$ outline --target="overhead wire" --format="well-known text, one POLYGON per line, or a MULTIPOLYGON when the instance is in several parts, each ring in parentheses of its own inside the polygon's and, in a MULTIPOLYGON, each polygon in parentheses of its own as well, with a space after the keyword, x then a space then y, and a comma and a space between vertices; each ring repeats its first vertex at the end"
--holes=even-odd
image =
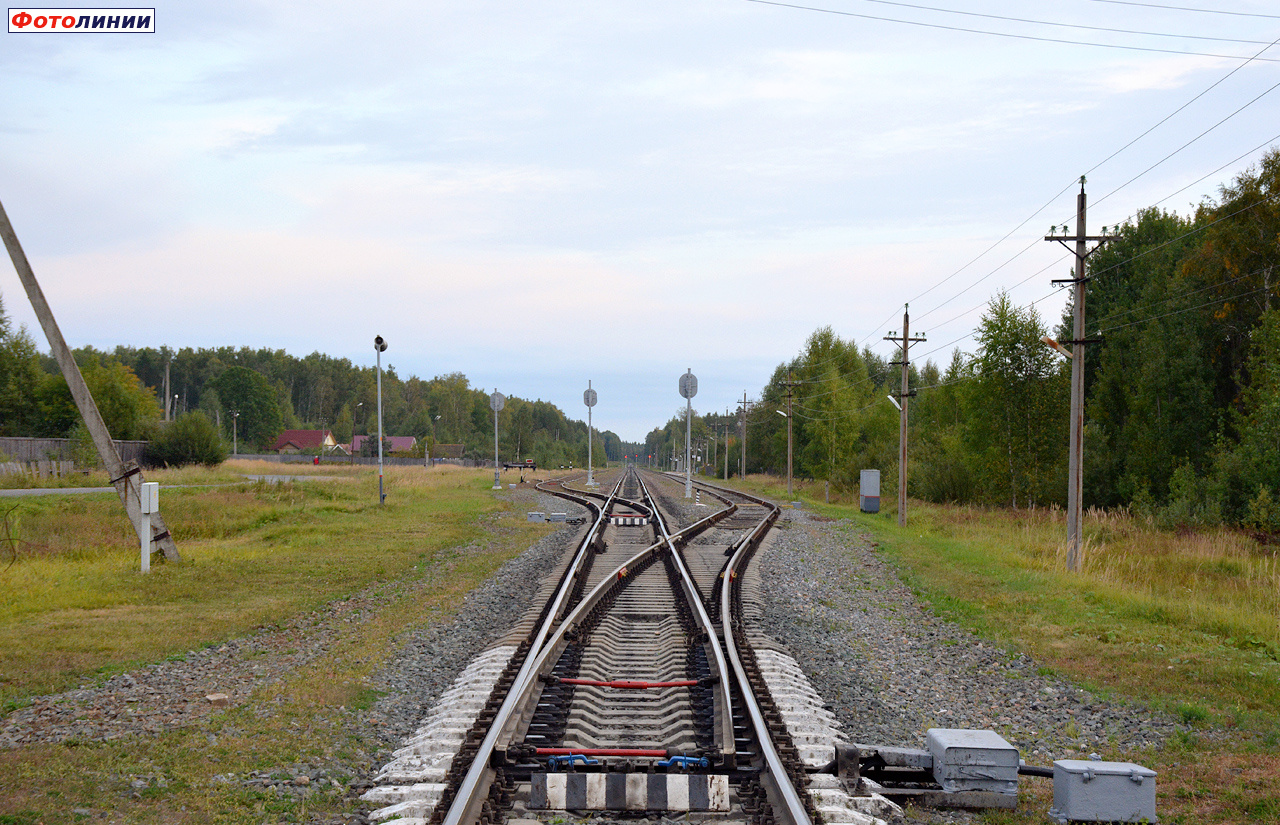
POLYGON ((903 2, 899 0, 861 0, 863 2, 963 16, 1061 28, 1177 39, 1189 39, 1220 42, 1252 44, 1266 43, 1268 41, 1251 40, 1200 35, 1191 35, 1115 28, 1082 24, 1065 23, 953 9, 903 2))
MULTIPOLYGON (((1153 125, 1087 170, 1086 175, 1091 173, 1127 149, 1175 116, 1232 76, 1245 66, 1259 59, 1264 52, 1280 42, 1280 37, 1263 46, 1263 48, 1204 89, 1153 125)), ((1002 237, 954 272, 931 286, 911 299, 908 303, 915 302, 960 274, 1004 242, 1058 199, 1064 193, 1075 185, 1074 180, 1057 193, 1038 209, 1002 237)), ((1273 90, 1274 86, 1220 121, 1201 134, 1127 182, 1094 202, 1099 203, 1124 188, 1200 139, 1273 90)), ((1011 258, 967 287, 918 317, 921 320, 959 297, 1006 266, 1031 249, 1038 243, 1037 239, 1011 258)), ((1172 194, 1155 203, 1161 203, 1183 191, 1262 147, 1265 143, 1211 172, 1194 182, 1183 187, 1172 194)), ((896 312, 875 328, 859 342, 859 346, 863 345, 879 331, 889 324, 895 316, 896 312)), ((975 310, 968 310, 945 324, 975 310)), ((871 0, 875 2, 889 2, 889 0, 871 0)), ((1015 288, 1030 279, 1028 278, 1018 284, 1015 288)))
POLYGON ((1148 317, 1098 330, 1098 334, 1112 331, 1192 311, 1217 304, 1236 300, 1256 294, 1269 291, 1270 287, 1264 286, 1247 291, 1225 299, 1217 299, 1194 306, 1154 316, 1148 317))
MULTIPOLYGON (((1280 37, 1268 43, 1265 47, 1243 64, 1236 67, 1192 98, 1159 121, 1154 125, 1112 153, 1089 169, 1086 174, 1091 173, 1122 152, 1136 143, 1136 142, 1185 109, 1190 105, 1229 78, 1245 65, 1259 58, 1261 54, 1278 43, 1280 43, 1280 37)), ((1165 162, 1226 122, 1278 87, 1280 87, 1280 82, 1270 88, 1247 103, 1241 106, 1208 129, 1204 130, 1201 134, 1186 143, 1140 173, 1132 178, 1124 184, 1114 189, 1110 192, 1094 201, 1095 206, 1123 189, 1141 177, 1165 162)), ((956 294, 946 301, 930 310, 920 317, 920 319, 935 311, 966 292, 970 289, 988 278, 1001 268, 1014 260, 1018 257, 1031 249, 1038 243, 1037 239, 1000 267, 984 276, 956 294)), ((1194 184, 1190 184, 1180 189, 1172 195, 1168 196, 1157 203, 1162 202, 1182 191, 1194 184)), ((1059 197, 1067 190, 1065 189, 1058 192, 1050 202, 1051 203, 1059 197)), ((1256 151, 1265 143, 1251 151, 1256 151)), ((1036 214, 1043 210, 1046 207, 1042 207, 1036 214)), ((1066 187, 1070 189, 1074 182, 1066 187)), ((1012 232, 1004 237, 1006 238, 1010 236, 1012 232)), ((1025 220, 1018 228, 1025 224, 1025 220)), ((1214 171, 1220 171, 1222 167, 1214 171)), ((932 286, 926 293, 933 288, 932 286)), ((1016 227, 1013 231, 1017 231, 1016 227)), ((1001 242, 1005 239, 1001 238, 1001 242)), ((945 280, 949 280, 950 276, 945 280)), ((1236 158, 1237 161, 1241 158, 1236 158)))
POLYGON ((1280 87, 1280 81, 1273 85, 1213 125, 1162 158, 1122 184, 1096 200, 1094 204, 1100 203, 1120 191, 1190 146, 1265 96, 1280 87))
MULTIPOLYGON (((1263 58, 1262 54, 1279 42, 1280 38, 1274 41, 1236 41, 1241 42, 1266 43, 1262 49, 1252 56, 1212 55, 1201 55, 1243 60, 1242 63, 1133 139, 1100 161, 1088 170, 1087 174, 1099 168, 1185 109, 1232 76, 1246 65, 1255 61, 1280 62, 1269 58, 1263 58)), ((1122 48, 1113 44, 1105 44, 1069 41, 971 29, 875 16, 767 0, 747 0, 757 3, 832 14, 950 30, 1053 42, 1066 42, 1082 45, 1106 46, 1122 48)), ((1278 82, 1213 125, 1200 134, 1126 182, 1095 201, 1095 205, 1115 194, 1170 159, 1279 87, 1278 82)), ((917 300, 958 275, 1005 241, 1059 198, 1066 191, 1074 185, 1073 181, 1008 233, 962 267, 910 300, 917 300)), ((867 0, 885 5, 894 5, 938 12, 979 16, 1045 25, 1063 25, 1078 28, 1094 28, 1122 33, 1163 36, 1178 36, 1160 33, 1105 29, 1101 27, 1089 27, 1015 18, 1001 18, 995 15, 987 15, 898 2, 891 0, 867 0)), ((1034 247, 1033 243, 955 295, 918 317, 922 319, 959 297, 972 288, 993 275, 1034 247)), ((1161 203, 1262 147, 1265 143, 1252 150, 1156 202, 1161 203)), ((865 345, 878 331, 888 325, 896 315, 896 311, 859 342, 859 346, 865 345)), ((986 305, 985 302, 944 322, 943 326, 986 305)), ((925 356, 973 335, 969 333, 929 352, 925 356)), ((1052 266, 1057 265, 1059 261, 1044 268, 1015 285, 1019 286, 1052 266)), ((1059 292, 1055 291, 1032 302, 1031 307, 1059 292)), ((1158 52, 1167 50, 1126 47, 1137 50, 1158 52)), ((1262 17, 1274 17, 1280 20, 1280 15, 1248 15, 1262 17)), ((1190 11, 1213 11, 1200 9, 1183 9, 1190 11)), ((836 360, 837 356, 822 363, 836 360)), ((1130 5, 1155 5, 1135 3, 1130 5)), ((1192 54, 1187 52, 1175 52, 1179 54, 1192 54)))
MULTIPOLYGON (((928 28, 1032 41, 1123 50, 1218 58, 1236 60, 1246 60, 1247 56, 1159 48, 1045 37, 1034 35, 1011 33, 896 18, 782 2, 778 0, 744 0, 749 2, 799 10, 928 28)), ((1266 62, 1280 62, 1280 60, 1271 58, 1256 58, 1266 62)))
POLYGON ((1260 58, 1263 53, 1280 42, 1280 38, 1277 38, 1254 55, 1233 69, 1169 114, 1086 171, 1085 175, 1090 174, 1175 116, 1249 64, 1260 58))
POLYGON ((1185 11, 1197 13, 1228 15, 1247 17, 1271 19, 1280 19, 1280 15, 1229 10, 1181 6, 1144 2, 1136 0, 1091 0, 1093 2, 1170 10, 1185 11))

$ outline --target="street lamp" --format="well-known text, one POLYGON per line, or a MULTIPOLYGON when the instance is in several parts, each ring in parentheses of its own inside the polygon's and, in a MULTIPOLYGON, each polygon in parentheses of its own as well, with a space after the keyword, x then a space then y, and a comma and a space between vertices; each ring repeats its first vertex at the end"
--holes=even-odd
POLYGON ((239 413, 236 409, 232 411, 233 425, 233 456, 238 455, 238 435, 237 428, 239 413))
POLYGON ((789 498, 793 495, 792 472, 792 418, 790 414, 781 410, 775 411, 787 419, 788 446, 787 461, 787 493, 789 498))
POLYGON ((363 402, 359 402, 352 408, 352 430, 349 455, 349 464, 354 466, 355 448, 355 440, 356 414, 359 408, 363 406, 363 402))
POLYGON ((381 336, 375 336, 374 345, 377 356, 377 405, 378 427, 378 467, 379 501, 380 505, 385 505, 385 496, 383 483, 383 431, 381 385, 381 372, 380 361, 381 353, 387 349, 387 344, 381 336))
POLYGON ((434 425, 436 421, 440 420, 441 415, 436 415, 429 419, 431 428, 430 441, 424 448, 424 464, 429 470, 433 465, 431 451, 435 442, 434 425))

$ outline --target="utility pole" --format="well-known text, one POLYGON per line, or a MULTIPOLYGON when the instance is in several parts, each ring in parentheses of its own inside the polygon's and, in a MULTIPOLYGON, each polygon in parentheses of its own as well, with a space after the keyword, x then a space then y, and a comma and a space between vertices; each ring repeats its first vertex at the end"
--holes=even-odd
POLYGON ((5 211, 0 204, 0 234, 65 379, 69 389, 111 482, 120 497, 128 518, 143 541, 149 540, 150 546, 163 552, 167 560, 178 562, 180 557, 170 532, 158 510, 150 513, 148 529, 142 510, 141 492, 144 479, 140 468, 135 461, 123 461, 57 323, 5 211))
POLYGON ((1086 216, 1087 198, 1084 188, 1086 180, 1082 175, 1080 181, 1081 188, 1077 198, 1077 219, 1075 236, 1068 236, 1065 224, 1061 235, 1056 234, 1056 226, 1044 240, 1059 242, 1075 255, 1075 273, 1072 279, 1055 279, 1051 283, 1073 283, 1073 339, 1061 343, 1070 345, 1071 363, 1071 402, 1070 413, 1068 503, 1067 513, 1068 551, 1067 566, 1070 571, 1078 572, 1081 560, 1083 440, 1085 346, 1101 340, 1085 338, 1085 288, 1088 280, 1085 276, 1085 263, 1088 256, 1099 247, 1088 248, 1089 241, 1100 244, 1112 238, 1105 233, 1098 236, 1086 235, 1086 216), (1074 249, 1067 245, 1068 240, 1074 241, 1074 249))
POLYGON ((747 431, 747 420, 748 404, 746 391, 744 389, 744 396, 741 403, 740 417, 741 435, 740 452, 740 475, 742 479, 745 479, 747 472, 746 453, 747 431))
POLYGON ((900 435, 898 501, 898 526, 905 526, 907 486, 908 418, 909 397, 915 393, 909 390, 909 364, 908 351, 910 342, 922 342, 926 340, 924 336, 911 338, 909 334, 909 306, 904 304, 903 328, 901 338, 891 334, 883 339, 899 343, 902 356, 901 362, 890 362, 901 364, 901 387, 898 396, 900 400, 900 435))
MULTIPOLYGON (((729 457, 729 447, 728 440, 729 424, 726 420, 724 427, 725 448, 724 453, 724 473, 723 478, 726 482, 728 479, 729 457)), ((729 414, 728 408, 726 408, 726 419, 728 418, 729 414)))
POLYGON ((170 394, 170 367, 173 357, 169 352, 167 346, 162 348, 161 352, 165 359, 164 392, 165 399, 164 406, 164 420, 167 422, 171 420, 170 411, 170 405, 172 400, 170 394))

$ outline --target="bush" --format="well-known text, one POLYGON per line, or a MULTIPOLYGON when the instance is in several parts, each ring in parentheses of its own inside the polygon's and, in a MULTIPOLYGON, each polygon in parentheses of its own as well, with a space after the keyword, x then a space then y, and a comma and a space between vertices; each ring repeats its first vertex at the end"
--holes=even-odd
POLYGON ((183 415, 164 429, 149 443, 146 454, 148 463, 154 466, 179 466, 197 463, 212 466, 219 464, 227 458, 228 452, 220 437, 214 424, 203 412, 196 410, 183 415))

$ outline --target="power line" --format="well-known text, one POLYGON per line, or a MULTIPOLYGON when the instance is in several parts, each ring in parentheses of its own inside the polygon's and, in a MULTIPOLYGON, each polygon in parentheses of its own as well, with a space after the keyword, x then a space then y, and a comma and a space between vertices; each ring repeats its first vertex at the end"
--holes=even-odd
POLYGON ((1269 287, 1264 286, 1247 291, 1225 299, 1217 299, 1194 306, 1159 315, 1153 316, 1098 330, 1098 334, 1104 333, 1155 320, 1192 311, 1216 304, 1232 301, 1262 292, 1268 291, 1269 287))
POLYGON ((1091 0, 1094 2, 1169 10, 1185 11, 1198 13, 1226 15, 1272 19, 1280 19, 1280 15, 1234 11, 1228 10, 1199 8, 1142 2, 1135 0, 1091 0))
POLYGON ((1280 86, 1280 81, 1266 90, 1184 144, 1107 194, 1095 201, 1095 205, 1117 193, 1179 153, 1235 116, 1280 86))
MULTIPOLYGON (((1215 169, 1192 182, 1182 187, 1171 194, 1155 202, 1152 206, 1161 204, 1184 191, 1212 176, 1235 163, 1265 147, 1280 140, 1280 132, 1270 138, 1215 169)), ((1133 213, 1126 222, 1136 217, 1137 213, 1133 213)))
POLYGON ((1148 248, 1122 261, 1117 262, 1101 270, 1090 273, 1094 277, 1109 272, 1119 267, 1157 251, 1171 244, 1190 236, 1206 230, 1215 225, 1256 207, 1280 197, 1280 193, 1263 197, 1251 204, 1214 220, 1206 224, 1194 228, 1176 237, 1165 241, 1153 247, 1148 248))
MULTIPOLYGON (((1038 209, 1016 226, 1005 235, 959 269, 911 299, 908 303, 917 301, 917 300, 948 281, 963 271, 997 247, 1047 208, 1052 205, 1055 200, 1075 185, 1074 180, 1057 193, 1038 209)), ((895 317, 896 313, 885 320, 886 324, 895 317)), ((1028 250, 1033 247, 1027 246, 1028 250)), ((928 310, 931 312, 935 310, 928 310)))
POLYGON ((1267 41, 1155 32, 1049 21, 951 9, 903 2, 896 0, 863 0, 863 2, 964 16, 1036 25, 1092 31, 1181 39, 1190 39, 1232 43, 1265 44, 1267 41))
POLYGON ((1120 318, 1136 312, 1149 310, 1176 300, 1188 297, 1209 290, 1232 284, 1258 273, 1254 272, 1246 273, 1229 280, 1207 285, 1197 289, 1169 296, 1147 304, 1137 306, 1124 310, 1112 313, 1094 322, 1099 324, 1120 318))
MULTIPOLYGON (((1113 152, 1101 161, 1093 166, 1086 174, 1090 173, 1112 159, 1179 113, 1213 89, 1225 81, 1250 62, 1252 62, 1257 59, 1268 49, 1280 42, 1280 38, 1277 38, 1244 63, 1234 68, 1198 94, 1183 104, 1139 135, 1118 149, 1113 152)), ((929 288, 911 300, 914 301, 951 279, 967 268, 973 263, 987 254, 997 246, 1005 241, 1023 226, 1050 205, 1066 191, 1075 185, 1073 181, 1052 197, 1048 202, 998 241, 951 275, 929 288)), ((1111 195, 1128 185, 1142 176, 1187 147, 1224 122, 1237 114, 1245 108, 1251 105, 1263 96, 1271 91, 1271 88, 1261 95, 1238 109, 1218 123, 1200 135, 1143 172, 1136 176, 1127 183, 1104 196, 1094 203, 1100 202, 1111 195)), ((920 316, 922 319, 930 314, 966 292, 992 275, 1035 246, 1037 242, 1033 242, 1012 258, 1007 261, 999 267, 971 284, 971 285, 927 312, 920 316)), ((1157 202, 1158 204, 1195 184, 1193 183, 1183 187, 1171 195, 1164 198, 1157 202)), ((1215 174, 1229 163, 1208 174, 1215 174)), ((961 317, 969 312, 974 310, 970 310, 957 317, 961 317)), ((1251 151, 1256 151, 1265 143, 1251 151)), ((1238 162, 1239 157, 1230 163, 1238 162)), ((1204 180, 1203 176, 1200 180, 1204 180)))
POLYGON ((1280 38, 1277 38, 1248 60, 1232 69, 1232 70, 1142 133, 1118 149, 1085 172, 1086 176, 1097 169, 1150 133, 1235 74, 1250 63, 1256 60, 1266 51, 1280 42, 1280 38))
MULTIPOLYGON (((1172 54, 1183 56, 1199 56, 1237 60, 1247 60, 1246 56, 1166 49, 1117 44, 1112 44, 1002 32, 872 15, 780 2, 776 0, 744 0, 747 2, 828 14, 958 32, 979 34, 1014 39, 1072 45, 1077 45, 1124 50, 1172 54)), ((1280 62, 1277 58, 1255 58, 1267 62, 1280 62)))

